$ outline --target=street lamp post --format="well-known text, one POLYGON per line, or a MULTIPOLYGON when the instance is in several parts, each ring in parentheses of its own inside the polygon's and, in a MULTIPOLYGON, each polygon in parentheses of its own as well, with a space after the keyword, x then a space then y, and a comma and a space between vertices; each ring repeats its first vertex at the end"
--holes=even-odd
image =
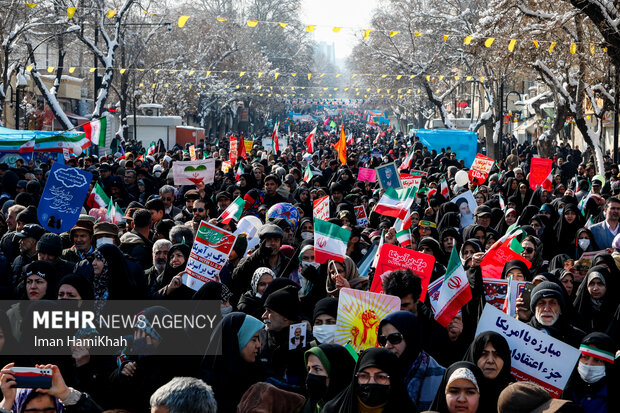
POLYGON ((134 92, 133 105, 133 137, 136 142, 137 140, 137 122, 136 105, 136 101, 141 98, 141 93, 140 91, 136 91, 134 92))

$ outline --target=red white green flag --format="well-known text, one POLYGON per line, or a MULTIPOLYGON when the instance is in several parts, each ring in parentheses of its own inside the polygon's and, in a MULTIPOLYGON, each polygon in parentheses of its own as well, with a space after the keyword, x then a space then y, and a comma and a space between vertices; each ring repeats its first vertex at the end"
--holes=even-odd
POLYGON ((443 178, 441 182, 441 187, 440 185, 441 190, 441 194, 444 198, 448 198, 449 196, 449 187, 447 182, 445 178, 443 178))
POLYGON ((90 208, 100 208, 108 206, 110 199, 99 184, 100 183, 96 183, 87 200, 86 203, 90 208))
POLYGON ((472 299, 472 294, 467 275, 463 267, 456 248, 453 248, 450 257, 445 276, 441 286, 437 300, 435 318, 442 326, 446 327, 463 306, 472 299))
POLYGON ((405 188, 397 190, 389 187, 379 201, 375 209, 376 213, 397 218, 404 219, 415 199, 415 193, 417 192, 417 188, 405 188))
POLYGON ((346 256, 346 252, 347 244, 351 235, 351 231, 344 229, 339 226, 329 222, 318 219, 314 221, 314 229, 315 235, 314 239, 315 257, 315 262, 321 264, 325 263, 329 260, 335 260, 339 262, 343 262, 346 256))
POLYGON ((227 224, 232 220, 238 222, 240 219, 244 209, 246 201, 241 197, 237 197, 227 208, 220 216, 219 219, 222 223, 227 224))
POLYGON ((306 138, 307 150, 308 153, 313 153, 314 151, 314 141, 316 134, 317 127, 315 125, 315 127, 311 132, 306 138))
POLYGON ((91 141, 94 144, 100 146, 106 146, 106 140, 107 120, 104 116, 103 118, 95 119, 88 123, 83 125, 83 128, 87 139, 91 141))
POLYGON ((272 135, 273 145, 274 154, 278 154, 276 153, 279 152, 279 140, 278 133, 279 125, 279 121, 276 121, 272 135))
POLYGON ((156 151, 156 147, 155 142, 151 142, 147 151, 147 155, 149 156, 153 155, 156 151))
POLYGON ((410 245, 412 243, 411 232, 409 229, 406 229, 396 233, 397 240, 401 247, 406 247, 410 245))
POLYGON ((410 169, 413 158, 415 151, 414 152, 413 148, 403 161, 399 168, 399 170, 410 169))
POLYGON ((304 171, 303 181, 307 183, 314 177, 314 174, 309 164, 308 163, 304 171))

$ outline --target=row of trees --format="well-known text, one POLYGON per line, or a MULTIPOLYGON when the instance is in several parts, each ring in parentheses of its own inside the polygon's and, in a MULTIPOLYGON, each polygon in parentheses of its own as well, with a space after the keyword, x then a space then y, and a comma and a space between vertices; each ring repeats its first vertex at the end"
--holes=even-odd
MULTIPOLYGON (((550 151, 568 116, 572 116, 586 143, 595 150, 598 170, 603 168, 602 125, 604 113, 614 107, 617 81, 612 82, 620 66, 620 6, 615 2, 602 2, 594 0, 568 0, 557 2, 538 0, 441 0, 415 3, 407 0, 386 0, 375 14, 372 22, 374 33, 367 39, 360 38, 349 61, 351 71, 362 72, 382 69, 392 73, 413 75, 410 87, 421 90, 422 94, 407 95, 409 100, 392 107, 392 111, 423 121, 438 113, 447 128, 456 127, 446 109, 446 104, 456 90, 468 83, 475 83, 484 103, 476 119, 472 119, 471 130, 485 129, 490 156, 499 156, 495 151, 502 129, 502 85, 519 84, 526 80, 539 80, 547 86, 544 98, 551 98, 555 107, 555 117, 537 142, 539 152, 544 156, 551 155, 550 151), (391 38, 388 33, 394 27, 401 28, 401 33, 391 38), (477 73, 474 79, 467 79, 466 74, 477 73), (465 36, 471 36, 469 45, 464 43, 465 36), (586 112, 587 107, 593 113, 592 120, 586 112), (431 76, 437 73, 445 73, 442 77, 431 76), (496 39, 489 44, 488 38, 496 39)), ((400 87, 393 76, 380 83, 365 83, 375 87, 400 87)))

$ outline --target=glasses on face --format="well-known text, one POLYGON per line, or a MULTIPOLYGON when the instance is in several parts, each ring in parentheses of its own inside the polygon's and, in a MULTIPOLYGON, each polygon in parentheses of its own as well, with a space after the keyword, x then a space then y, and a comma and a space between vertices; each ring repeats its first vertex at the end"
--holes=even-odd
POLYGON ((389 381, 390 377, 388 374, 382 373, 378 373, 374 375, 362 371, 356 374, 357 379, 359 384, 368 384, 372 378, 376 383, 382 385, 389 385, 390 383, 389 381))
POLYGON ((530 254, 534 252, 535 250, 534 248, 530 247, 524 247, 524 252, 527 252, 525 253, 530 254))
POLYGON ((172 197, 162 197, 161 199, 165 201, 173 201, 174 198, 172 197))
POLYGON ((200 213, 204 212, 204 208, 194 208, 193 207, 192 212, 202 212, 200 213))
POLYGON ((396 333, 392 333, 386 336, 380 335, 377 338, 378 342, 381 347, 385 347, 388 341, 391 345, 396 345, 402 342, 403 338, 402 334, 397 332, 396 333))

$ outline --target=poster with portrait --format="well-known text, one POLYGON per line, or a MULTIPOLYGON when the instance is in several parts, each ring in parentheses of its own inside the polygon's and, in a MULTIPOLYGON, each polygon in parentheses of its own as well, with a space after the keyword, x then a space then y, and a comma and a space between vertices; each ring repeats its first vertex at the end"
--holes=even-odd
POLYGON ((301 349, 306 347, 306 323, 302 322, 303 323, 291 324, 289 327, 289 350, 301 349))
POLYGON ((376 178, 379 182, 382 188, 385 189, 389 188, 398 189, 402 188, 402 185, 398 171, 395 163, 394 162, 376 167, 376 178))
POLYGON ((472 191, 468 191, 455 196, 450 202, 457 204, 461 224, 461 228, 463 228, 474 223, 474 212, 477 204, 473 195, 472 191))

